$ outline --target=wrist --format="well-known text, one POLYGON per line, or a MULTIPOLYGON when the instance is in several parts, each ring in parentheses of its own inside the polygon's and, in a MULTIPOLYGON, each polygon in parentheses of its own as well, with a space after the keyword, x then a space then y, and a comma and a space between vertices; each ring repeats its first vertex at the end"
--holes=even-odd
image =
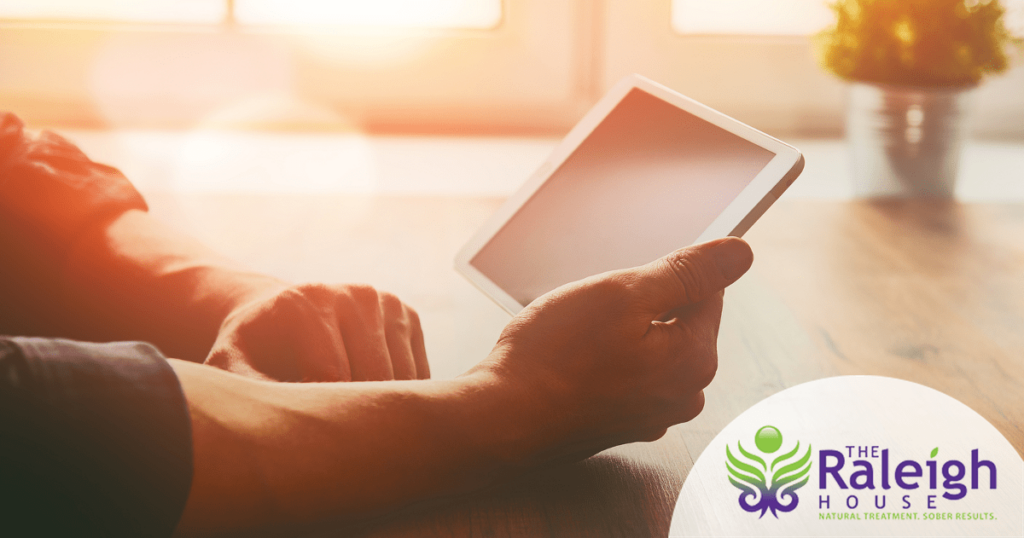
POLYGON ((129 210, 109 221, 105 221, 83 231, 69 250, 56 278, 72 325, 69 332, 86 339, 107 340, 144 340, 155 344, 167 355, 200 362, 208 353, 226 316, 247 302, 286 286, 281 280, 248 271, 161 223, 142 210, 129 210))
POLYGON ((530 389, 525 383, 518 383, 509 376, 491 368, 476 368, 456 379, 464 384, 465 407, 472 410, 473 416, 467 423, 476 434, 476 449, 479 453, 488 455, 500 476, 518 474, 541 465, 557 457, 557 449, 563 444, 566 431, 559 425, 563 410, 541 391, 530 389))
POLYGON ((204 276, 208 281, 216 283, 221 302, 219 317, 222 326, 224 321, 233 313, 252 303, 267 299, 290 287, 288 283, 270 276, 213 266, 204 268, 204 276))

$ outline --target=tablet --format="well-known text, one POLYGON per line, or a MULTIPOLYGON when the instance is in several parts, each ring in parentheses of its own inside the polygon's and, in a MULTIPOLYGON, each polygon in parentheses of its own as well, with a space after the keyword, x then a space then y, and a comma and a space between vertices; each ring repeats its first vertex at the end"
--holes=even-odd
POLYGON ((797 149, 637 74, 622 80, 585 115, 521 189, 511 197, 458 253, 455 268, 505 309, 514 315, 536 298, 564 284, 610 270, 639 266, 691 244, 729 235, 741 236, 803 170, 803 157, 797 149))

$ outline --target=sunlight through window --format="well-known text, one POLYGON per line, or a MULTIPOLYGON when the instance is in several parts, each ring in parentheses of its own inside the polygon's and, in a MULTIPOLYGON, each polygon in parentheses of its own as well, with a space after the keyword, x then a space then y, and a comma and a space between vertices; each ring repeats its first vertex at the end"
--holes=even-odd
POLYGON ((766 35, 806 35, 819 31, 832 22, 833 15, 825 0, 672 0, 672 27, 677 32, 685 34, 743 34, 766 35))
MULTIPOLYGON (((808 35, 818 32, 834 22, 835 16, 829 8, 829 0, 672 0, 672 26, 675 31, 682 34, 782 35, 808 35)), ((1009 29, 1018 35, 1024 34, 1024 0, 1002 0, 1006 12, 1006 23, 1009 29)))
POLYGON ((246 0, 235 0, 235 19, 242 24, 277 25, 318 25, 417 28, 468 28, 485 29, 495 27, 501 21, 501 0, 246 0))
POLYGON ((32 0, 3 0, 0 4, 0 18, 18 20, 46 20, 69 21, 83 20, 121 22, 219 23, 225 19, 227 12, 227 4, 225 0, 32 0))

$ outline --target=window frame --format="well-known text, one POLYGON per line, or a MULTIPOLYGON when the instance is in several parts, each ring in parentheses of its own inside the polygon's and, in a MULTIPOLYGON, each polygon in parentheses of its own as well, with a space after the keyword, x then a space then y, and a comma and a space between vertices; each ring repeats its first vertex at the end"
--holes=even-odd
MULTIPOLYGON (((484 134, 564 134, 605 92, 626 75, 638 72, 753 126, 779 136, 841 136, 845 112, 845 84, 818 67, 809 38, 801 36, 681 35, 671 27, 671 0, 502 0, 502 21, 495 29, 388 30, 318 29, 300 34, 287 27, 240 27, 229 20, 217 25, 2 21, 0 29, 0 108, 19 112, 32 126, 191 128, 235 102, 268 94, 280 94, 336 112, 354 127, 373 132, 484 134), (133 66, 109 60, 110 52, 151 49, 165 58, 192 39, 209 45, 202 53, 223 62, 206 61, 213 80, 235 52, 254 65, 267 57, 275 72, 262 78, 252 73, 249 87, 231 86, 231 82, 190 85, 185 94, 169 96, 165 85, 140 83, 133 91, 97 86, 96 65, 132 83, 133 66), (421 56, 376 64, 319 54, 310 39, 327 48, 395 40, 430 44, 434 49, 421 56)), ((982 84, 974 93, 973 128, 984 137, 1024 138, 1024 61, 1011 70, 982 84)), ((167 81, 188 80, 200 75, 167 60, 167 81)))
MULTIPOLYGON (((131 83, 134 66, 112 67, 103 57, 113 49, 124 51, 149 47, 158 52, 172 50, 191 39, 206 40, 210 57, 226 57, 230 52, 256 48, 281 59, 287 80, 256 85, 252 94, 288 92, 292 98, 332 110, 354 126, 369 131, 476 133, 563 132, 583 114, 593 94, 591 21, 596 5, 585 0, 502 0, 502 22, 492 29, 317 29, 299 34, 286 27, 241 27, 236 24, 210 25, 70 23, 7 21, 0 25, 0 56, 9 60, 0 64, 0 107, 18 111, 32 124, 104 127, 188 128, 235 101, 247 98, 245 90, 232 95, 194 91, 179 99, 169 99, 164 88, 142 85, 138 91, 118 90, 114 96, 97 90, 92 71, 100 63, 131 83), (418 56, 377 65, 319 54, 309 42, 320 40, 326 49, 366 42, 407 41, 424 49, 418 56)), ((167 82, 192 78, 194 73, 176 72, 168 65, 167 82)), ((216 74, 216 65, 206 70, 216 74)))
MULTIPOLYGON (((671 0, 604 0, 606 5, 604 35, 604 69, 600 76, 602 89, 611 88, 618 80, 632 72, 638 72, 755 127, 780 136, 843 136, 847 83, 827 73, 818 65, 811 36, 728 35, 681 35, 671 25, 671 0)), ((973 112, 970 124, 975 135, 987 138, 1024 138, 1024 65, 1022 61, 1003 74, 985 81, 973 92, 973 112)))

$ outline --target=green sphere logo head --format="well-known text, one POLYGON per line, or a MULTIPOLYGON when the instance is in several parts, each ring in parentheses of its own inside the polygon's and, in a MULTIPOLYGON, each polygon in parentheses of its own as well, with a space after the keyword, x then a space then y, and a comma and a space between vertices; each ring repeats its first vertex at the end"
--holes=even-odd
POLYGON ((766 457, 780 450, 783 444, 782 432, 775 426, 765 425, 758 430, 754 436, 754 442, 760 455, 749 452, 744 449, 741 441, 735 442, 739 452, 735 456, 729 445, 725 447, 726 463, 729 482, 741 492, 738 498, 739 507, 748 513, 760 512, 760 517, 770 510, 773 516, 778 518, 778 512, 786 513, 795 509, 800 502, 796 490, 806 485, 810 479, 809 474, 811 467, 811 445, 808 444, 801 457, 800 453, 801 443, 797 441, 794 448, 787 453, 778 456, 766 457))
POLYGON ((758 430, 755 436, 755 444, 760 451, 767 454, 777 451, 781 446, 783 441, 781 432, 774 426, 767 425, 758 430))

